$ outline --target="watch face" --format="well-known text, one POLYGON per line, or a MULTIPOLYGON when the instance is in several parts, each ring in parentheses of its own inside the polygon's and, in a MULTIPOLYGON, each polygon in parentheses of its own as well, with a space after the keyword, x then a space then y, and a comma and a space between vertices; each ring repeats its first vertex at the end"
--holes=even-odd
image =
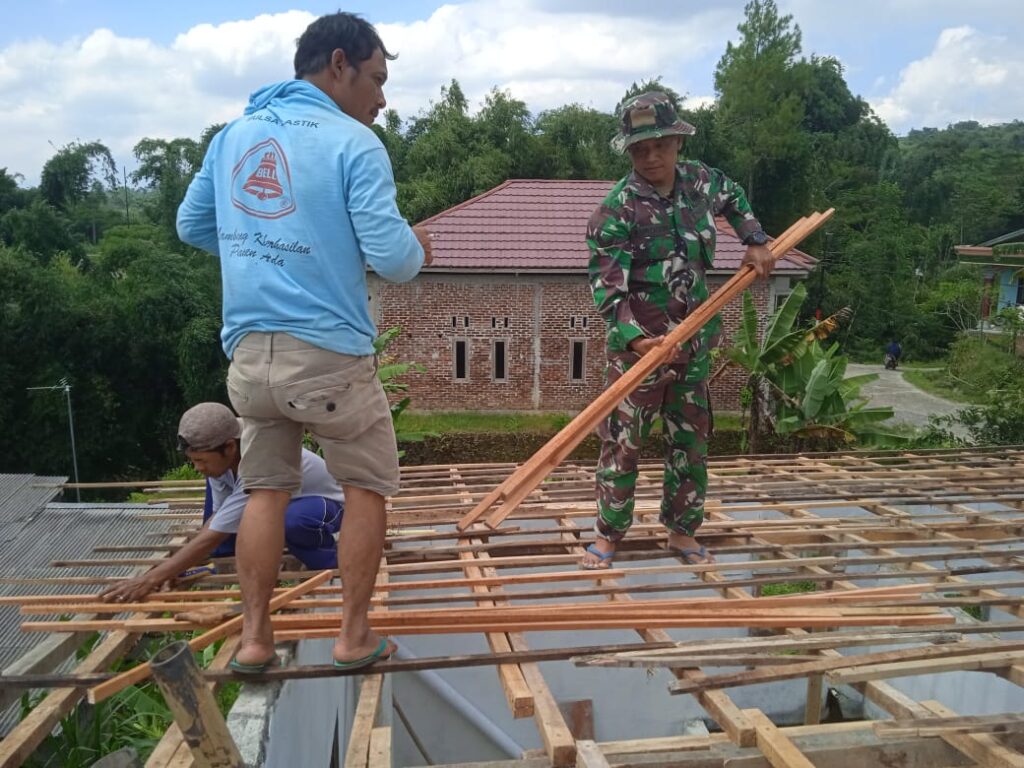
POLYGON ((751 234, 748 238, 748 244, 755 245, 764 245, 767 241, 767 236, 763 231, 759 231, 751 234))

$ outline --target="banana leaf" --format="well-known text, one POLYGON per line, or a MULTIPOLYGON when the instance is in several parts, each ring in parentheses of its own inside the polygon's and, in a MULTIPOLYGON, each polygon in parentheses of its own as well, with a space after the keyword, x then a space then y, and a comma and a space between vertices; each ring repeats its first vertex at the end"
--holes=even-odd
POLYGON ((806 418, 813 419, 817 416, 821 409, 822 404, 826 396, 835 389, 835 383, 830 377, 830 360, 824 359, 817 363, 807 380, 804 396, 802 400, 802 409, 806 418))

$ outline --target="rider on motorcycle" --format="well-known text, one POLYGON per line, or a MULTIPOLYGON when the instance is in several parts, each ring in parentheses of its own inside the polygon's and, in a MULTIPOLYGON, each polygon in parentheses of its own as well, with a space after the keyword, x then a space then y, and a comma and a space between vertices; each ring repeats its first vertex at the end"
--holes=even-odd
POLYGON ((894 338, 887 346, 885 352, 884 364, 886 369, 895 370, 899 362, 902 355, 902 347, 894 338))

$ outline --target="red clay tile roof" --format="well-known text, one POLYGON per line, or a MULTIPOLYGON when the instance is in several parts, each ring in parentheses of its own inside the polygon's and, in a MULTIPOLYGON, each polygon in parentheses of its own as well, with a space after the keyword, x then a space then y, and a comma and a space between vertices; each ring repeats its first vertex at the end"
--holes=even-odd
MULTIPOLYGON (((587 221, 615 182, 598 180, 534 180, 512 179, 481 195, 431 217, 423 222, 433 235, 433 264, 426 269, 433 271, 570 272, 587 271, 589 256, 585 235, 587 221)), ((745 249, 726 221, 720 217, 716 220, 719 232, 714 271, 737 271, 745 249)), ((794 248, 777 264, 776 271, 790 274, 808 272, 817 261, 812 257, 794 248)))

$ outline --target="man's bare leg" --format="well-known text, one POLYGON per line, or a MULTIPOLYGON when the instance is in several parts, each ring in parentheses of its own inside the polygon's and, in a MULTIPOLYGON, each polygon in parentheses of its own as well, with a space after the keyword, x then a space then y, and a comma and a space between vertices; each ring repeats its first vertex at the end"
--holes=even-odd
POLYGON ((343 605, 343 622, 332 652, 337 661, 348 662, 368 656, 376 651, 380 642, 378 635, 369 628, 368 613, 386 537, 385 499, 381 495, 366 489, 344 485, 345 509, 339 534, 338 559, 342 583, 343 605))
POLYGON ((243 626, 240 645, 235 657, 241 664, 261 664, 274 654, 273 632, 270 619, 269 602, 276 584, 284 545, 284 526, 285 512, 291 496, 290 492, 265 489, 256 489, 251 492, 243 514, 236 541, 236 557, 243 613, 243 626))

